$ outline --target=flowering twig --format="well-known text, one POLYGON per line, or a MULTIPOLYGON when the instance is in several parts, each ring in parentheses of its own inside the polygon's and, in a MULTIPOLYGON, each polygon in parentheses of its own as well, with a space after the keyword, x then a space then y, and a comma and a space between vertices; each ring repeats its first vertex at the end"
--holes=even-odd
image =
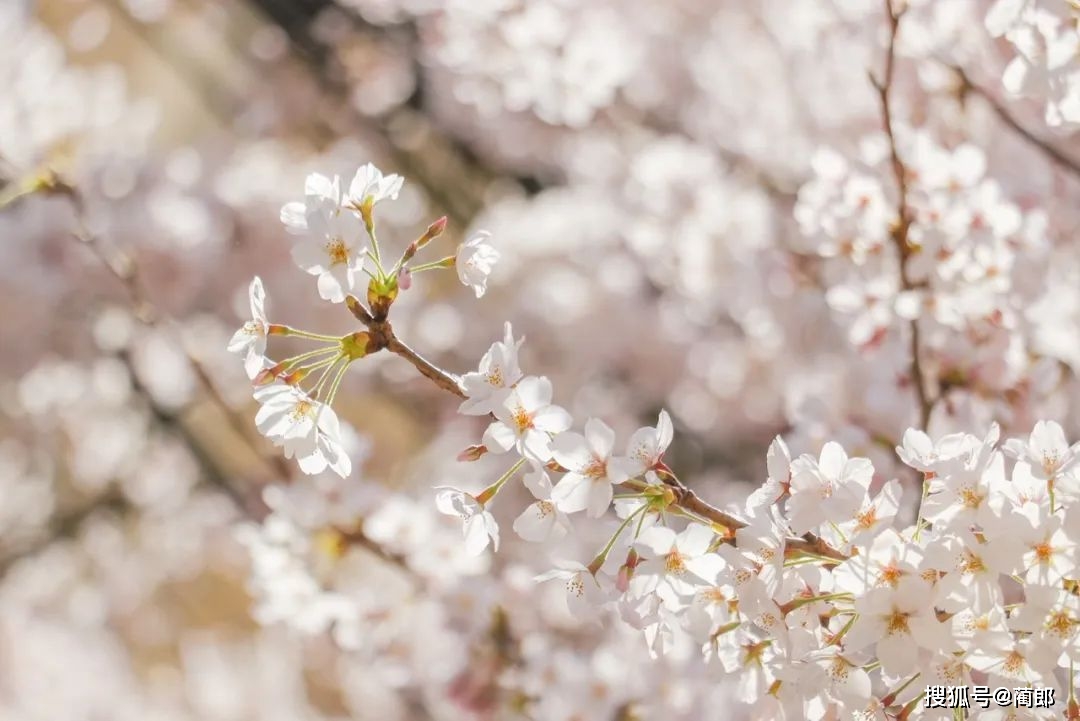
POLYGON ((368 328, 371 338, 368 343, 368 354, 385 349, 405 359, 422 374, 442 389, 464 398, 465 394, 458 377, 436 366, 418 353, 395 335, 389 320, 376 320, 372 315, 355 296, 349 295, 345 302, 354 316, 368 328))
MULTIPOLYGON (((878 95, 884 128, 889 144, 891 165, 898 192, 898 220, 890 230, 890 236, 899 256, 900 285, 903 291, 913 291, 916 286, 908 274, 907 261, 913 252, 908 237, 913 218, 908 201, 908 170, 900 157, 894 129, 890 96, 893 85, 896 53, 895 45, 903 10, 895 10, 891 0, 885 0, 886 13, 889 23, 889 33, 884 73, 880 80, 871 73, 870 79, 878 95)), ((919 426, 923 431, 927 428, 933 404, 927 392, 924 373, 920 356, 920 334, 918 318, 910 320, 910 373, 919 409, 919 426)))
MULTIPOLYGON (((405 359, 423 375, 444 390, 464 399, 465 393, 457 376, 434 365, 397 337, 389 321, 376 319, 357 297, 350 295, 346 299, 346 304, 353 315, 365 325, 370 335, 367 352, 369 354, 385 349, 405 359)), ((691 514, 704 518, 728 531, 728 541, 733 540, 734 532, 747 526, 746 522, 714 506, 701 498, 667 469, 659 478, 674 492, 673 505, 691 514)), ((795 552, 807 553, 837 561, 847 559, 847 555, 831 546, 818 536, 808 533, 801 537, 787 539, 786 547, 795 552)))
POLYGON ((1019 123, 1005 107, 984 88, 974 83, 962 68, 955 66, 950 67, 956 74, 960 83, 961 98, 971 94, 981 97, 1001 120, 1027 142, 1038 149, 1060 168, 1080 178, 1080 162, 1066 154, 1047 141, 1039 137, 1019 123))
MULTIPOLYGON (((160 327, 166 320, 143 292, 134 260, 120 250, 109 247, 87 228, 84 200, 80 191, 53 172, 46 170, 34 187, 34 191, 67 198, 75 211, 77 228, 72 235, 89 249, 95 256, 125 288, 133 315, 148 327, 160 327)), ((145 398, 152 415, 162 428, 175 434, 192 453, 206 480, 225 494, 245 518, 259 523, 267 510, 257 499, 249 497, 228 480, 227 475, 210 456, 178 415, 163 408, 141 384, 129 355, 122 352, 119 357, 125 364, 133 381, 135 391, 145 398)), ((260 448, 248 434, 248 425, 222 397, 202 363, 179 341, 181 349, 212 403, 238 433, 259 456, 271 463, 280 481, 289 478, 289 466, 281 456, 261 453, 260 448)), ((126 509, 130 505, 121 494, 110 492, 60 519, 46 538, 19 551, 0 561, 0 577, 19 559, 37 552, 56 539, 72 535, 82 523, 100 508, 126 509)), ((365 535, 360 525, 340 534, 347 545, 361 547, 386 562, 396 566, 411 575, 416 576, 404 557, 386 549, 365 535)))

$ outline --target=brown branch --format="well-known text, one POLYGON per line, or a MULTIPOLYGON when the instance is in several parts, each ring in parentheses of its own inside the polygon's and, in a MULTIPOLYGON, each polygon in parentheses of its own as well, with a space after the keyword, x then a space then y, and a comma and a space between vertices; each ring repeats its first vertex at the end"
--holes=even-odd
MULTIPOLYGON (((388 320, 377 320, 356 296, 349 295, 346 299, 346 305, 355 317, 364 324, 370 335, 368 350, 369 354, 385 349, 402 357, 415 367, 420 373, 441 388, 461 398, 466 397, 459 378, 453 374, 434 365, 398 338, 388 320)), ((731 536, 725 540, 733 542, 734 531, 749 526, 746 522, 716 507, 699 497, 695 492, 680 481, 676 475, 664 466, 658 475, 665 484, 671 488, 674 494, 674 505, 689 513, 729 529, 731 536)), ((839 562, 850 557, 831 546, 818 536, 808 533, 801 537, 785 539, 785 549, 817 555, 839 562)))
POLYGON ((18 563, 43 551, 57 541, 76 536, 83 524, 98 512, 111 512, 123 514, 131 509, 131 503, 118 489, 113 488, 83 505, 54 517, 43 534, 23 544, 0 559, 0 580, 4 579, 10 570, 18 563))
POLYGON ((138 274, 137 264, 131 256, 117 248, 109 247, 87 228, 85 205, 82 195, 79 190, 49 170, 40 185, 41 192, 68 198, 75 212, 77 228, 73 232, 74 237, 90 250, 102 265, 120 282, 128 296, 130 309, 135 317, 146 326, 159 329, 168 326, 178 347, 195 374, 202 388, 213 404, 222 414, 235 434, 246 441, 259 458, 272 465, 281 478, 289 478, 289 469, 284 459, 276 454, 269 454, 262 449, 258 439, 251 436, 250 425, 222 396, 202 363, 187 347, 169 319, 160 313, 144 292, 138 274))
POLYGON ((973 82, 961 67, 951 66, 952 70, 956 73, 960 83, 960 90, 962 97, 971 94, 981 97, 990 107, 998 117, 1002 121, 1028 143, 1039 150, 1047 156, 1049 160, 1065 171, 1080 178, 1080 161, 1067 155, 1044 139, 1037 136, 1018 122, 1003 105, 986 90, 973 82))
POLYGON ((387 347, 389 351, 398 355, 408 361, 423 375, 431 380, 441 388, 465 399, 465 394, 460 381, 457 377, 437 367, 399 339, 392 336, 387 347))
POLYGON ((436 366, 396 336, 389 321, 377 319, 361 302, 356 296, 347 295, 346 304, 351 313, 366 326, 370 335, 367 348, 368 355, 385 349, 403 358, 416 368, 420 373, 441 388, 461 398, 466 398, 459 377, 436 366))
MULTIPOLYGON (((898 219, 890 230, 890 235, 899 257, 899 268, 901 288, 905 291, 912 291, 917 287, 908 274, 907 262, 913 251, 909 241, 909 231, 913 219, 908 199, 908 170, 900 157, 894 129, 891 96, 894 78, 896 52, 895 45, 903 12, 894 10, 891 0, 884 0, 889 26, 889 33, 883 79, 877 80, 871 72, 870 79, 878 95, 884 128, 890 147, 890 162, 898 193, 898 219)), ((920 429, 926 431, 934 402, 929 397, 920 355, 921 342, 918 318, 910 320, 910 374, 918 405, 920 429)))

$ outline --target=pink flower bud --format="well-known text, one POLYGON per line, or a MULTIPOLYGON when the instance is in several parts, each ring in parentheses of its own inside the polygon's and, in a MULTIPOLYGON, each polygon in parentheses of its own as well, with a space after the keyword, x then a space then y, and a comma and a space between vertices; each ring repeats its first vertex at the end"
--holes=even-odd
POLYGON ((397 275, 397 283, 400 290, 408 290, 412 284, 412 272, 406 267, 401 269, 400 269, 397 275))
POLYGON ((461 462, 471 462, 477 460, 489 451, 484 445, 472 445, 465 449, 457 455, 457 460, 461 462))

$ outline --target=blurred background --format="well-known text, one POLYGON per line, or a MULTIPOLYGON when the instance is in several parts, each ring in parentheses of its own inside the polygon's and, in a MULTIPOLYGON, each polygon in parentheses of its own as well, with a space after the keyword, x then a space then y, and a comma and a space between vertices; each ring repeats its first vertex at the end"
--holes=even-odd
MULTIPOLYGON (((892 450, 916 414, 903 364, 854 348, 823 300, 828 277, 792 217, 819 145, 855 154, 859 137, 881 127, 868 70, 881 68, 884 25, 881 2, 694 0, 5 0, 0 6, 0 620, 0 720, 153 719, 694 718, 735 691, 691 653, 653 662, 639 635, 571 616, 531 581, 547 557, 513 537, 509 523, 530 498, 523 489, 499 511, 505 546, 495 558, 463 558, 459 526, 433 513, 432 485, 481 489, 502 472, 496 464, 453 461, 484 429, 398 358, 381 354, 354 365, 334 406, 349 425, 355 472, 346 481, 302 476, 255 433, 249 382, 225 343, 247 316, 247 285, 256 273, 266 285, 270 320, 323 333, 345 333, 357 326, 345 308, 320 302, 312 279, 293 267, 278 208, 301 196, 307 172, 351 174, 366 161, 407 179, 399 201, 379 204, 381 242, 398 252, 441 214, 449 217, 445 252, 472 230, 487 227, 503 257, 480 301, 449 274, 424 274, 395 306, 394 327, 412 345, 454 373, 472 369, 508 319, 525 338, 523 368, 553 378, 557 401, 579 418, 601 416, 624 438, 666 406, 678 429, 670 460, 685 480, 719 505, 737 501, 764 478, 764 450, 782 432, 795 452, 816 452, 827 437, 873 459, 881 478, 896 476, 892 450)), ((1013 198, 1056 202, 1061 239, 1075 228, 1076 189, 1002 122, 985 98, 967 98, 947 67, 960 66, 995 99, 1010 51, 982 27, 989 2, 912 2, 898 49, 897 112, 952 142, 967 138, 985 150, 1002 183, 1013 198)), ((589 558, 606 536, 585 531, 561 555, 589 558)), ((1011 111, 1037 128, 1042 106, 1015 100, 1011 111)), ((1074 349, 1051 350, 1056 364, 1071 372, 1074 349)), ((1076 390, 1057 390, 1048 407, 1065 409, 1076 390)), ((969 417, 1027 423, 992 408, 969 417)))

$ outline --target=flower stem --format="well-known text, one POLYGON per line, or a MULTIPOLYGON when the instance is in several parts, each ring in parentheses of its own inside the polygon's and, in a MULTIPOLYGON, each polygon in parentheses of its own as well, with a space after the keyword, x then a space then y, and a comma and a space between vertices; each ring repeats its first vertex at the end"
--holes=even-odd
POLYGON ((312 369, 323 368, 323 371, 319 379, 313 388, 310 395, 314 397, 318 397, 324 385, 329 377, 334 366, 342 359, 340 355, 322 362, 312 369))
POLYGON ((504 484, 525 464, 526 458, 522 458, 512 466, 498 479, 476 497, 477 501, 483 506, 487 504, 499 491, 504 484))
POLYGON ((343 378, 348 368, 352 361, 352 359, 345 358, 345 362, 337 372, 335 377, 331 385, 326 403, 329 405, 333 403, 343 378))
POLYGON ((413 274, 429 270, 452 267, 455 263, 455 256, 448 256, 436 261, 434 261, 418 265, 411 267, 410 270, 413 274))
POLYGON ((335 352, 340 349, 336 346, 326 346, 288 358, 283 361, 283 370, 290 370, 299 364, 305 361, 331 352, 335 352))
POLYGON ((617 539, 633 520, 637 516, 643 513, 648 506, 644 504, 627 516, 616 530, 612 537, 608 541, 604 548, 589 564, 588 568, 592 574, 596 573, 606 560, 617 539))
POLYGON ((294 328, 288 326, 280 325, 280 329, 277 334, 285 336, 293 336, 307 339, 331 342, 339 342, 341 337, 315 333, 294 328))
POLYGON ((887 694, 882 700, 883 705, 887 706, 891 706, 899 695, 901 693, 921 676, 921 672, 916 672, 916 673, 895 690, 887 694))

